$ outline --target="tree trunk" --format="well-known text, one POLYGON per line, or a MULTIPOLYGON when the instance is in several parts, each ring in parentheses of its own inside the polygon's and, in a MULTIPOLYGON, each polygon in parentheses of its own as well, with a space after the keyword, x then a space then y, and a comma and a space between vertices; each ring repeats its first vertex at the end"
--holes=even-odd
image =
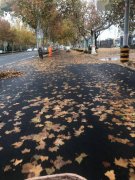
POLYGON ((95 41, 96 41, 95 36, 95 31, 93 30, 91 31, 92 39, 92 49, 91 54, 96 54, 95 41))
POLYGON ((97 40, 98 36, 99 38, 100 32, 100 31, 96 32, 95 33, 95 45, 96 49, 98 49, 97 40))
POLYGON ((97 39, 98 37, 95 32, 94 36, 95 34, 95 48, 98 49, 97 44, 97 39))
POLYGON ((6 47, 4 45, 4 54, 6 51, 6 47))
POLYGON ((22 45, 20 45, 20 51, 22 51, 22 45))
POLYGON ((84 52, 86 52, 87 54, 88 50, 88 39, 86 38, 84 38, 84 52))
POLYGON ((14 51, 14 41, 12 44, 12 54, 14 51))

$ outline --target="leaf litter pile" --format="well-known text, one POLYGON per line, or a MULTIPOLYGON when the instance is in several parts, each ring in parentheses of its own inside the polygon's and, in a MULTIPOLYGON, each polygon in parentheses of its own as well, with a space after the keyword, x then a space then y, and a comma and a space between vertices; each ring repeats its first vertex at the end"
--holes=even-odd
POLYGON ((36 60, 18 64, 17 70, 25 70, 27 74, 25 77, 21 77, 19 80, 15 79, 14 80, 1 82, 2 88, 0 96, 0 160, 1 169, 0 171, 1 179, 22 179, 45 175, 49 175, 59 173, 76 173, 88 179, 105 179, 116 180, 114 179, 135 180, 135 84, 135 72, 114 64, 109 64, 98 61, 90 56, 74 52, 70 53, 63 53, 56 55, 52 58, 47 58, 42 61, 36 60))
POLYGON ((0 79, 5 79, 14 77, 18 77, 24 75, 22 73, 14 70, 10 70, 6 71, 1 71, 0 74, 0 79))

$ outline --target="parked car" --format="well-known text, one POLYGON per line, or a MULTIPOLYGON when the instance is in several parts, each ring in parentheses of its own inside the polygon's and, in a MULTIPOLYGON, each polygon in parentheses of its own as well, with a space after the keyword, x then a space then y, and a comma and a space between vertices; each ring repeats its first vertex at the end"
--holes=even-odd
POLYGON ((70 52, 71 51, 71 47, 70 46, 66 46, 65 48, 66 52, 70 52))
POLYGON ((32 48, 28 48, 30 49, 27 49, 27 52, 32 52, 32 48))
POLYGON ((0 50, 0 54, 4 53, 3 52, 3 50, 0 50))
POLYGON ((60 47, 60 50, 64 50, 64 46, 62 44, 60 47))
POLYGON ((48 52, 48 48, 46 47, 44 47, 44 52, 47 53, 48 52))
POLYGON ((38 49, 36 48, 32 49, 35 51, 38 51, 38 49))

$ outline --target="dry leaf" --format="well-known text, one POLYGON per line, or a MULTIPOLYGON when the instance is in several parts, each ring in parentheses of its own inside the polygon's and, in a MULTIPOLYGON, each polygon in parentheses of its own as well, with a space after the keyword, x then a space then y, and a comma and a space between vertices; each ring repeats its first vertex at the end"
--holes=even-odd
POLYGON ((108 139, 112 142, 116 142, 124 144, 127 144, 131 142, 127 139, 124 139, 115 137, 112 135, 108 135, 108 139))
POLYGON ((0 129, 2 129, 5 125, 5 123, 1 122, 0 125, 0 129))
POLYGON ((107 119, 107 113, 103 113, 105 114, 100 115, 100 117, 99 121, 103 121, 107 119))
POLYGON ((46 115, 45 118, 48 119, 52 117, 52 115, 46 115))
POLYGON ((47 137, 50 139, 54 138, 56 136, 53 134, 51 134, 47 137))
POLYGON ((52 164, 56 167, 55 168, 59 170, 60 169, 64 166, 68 164, 71 164, 73 162, 69 160, 68 161, 64 161, 63 158, 64 157, 58 156, 57 156, 55 161, 51 161, 51 163, 54 163, 52 164))
POLYGON ((67 120, 66 121, 69 123, 70 123, 74 120, 70 117, 69 117, 65 119, 67 120))
POLYGON ((92 125, 88 125, 87 127, 92 129, 94 127, 92 125))
POLYGON ((130 158, 130 163, 134 168, 135 166, 135 157, 131 159, 130 158))
POLYGON ((122 167, 127 168, 128 164, 128 160, 126 159, 121 159, 123 158, 117 159, 115 157, 115 163, 114 161, 115 165, 122 167))
POLYGON ((56 146, 52 147, 50 147, 49 150, 51 152, 57 152, 58 149, 60 149, 56 146))
POLYGON ((130 133, 130 136, 133 138, 135 138, 135 133, 130 133))
POLYGON ((39 124, 37 124, 34 126, 38 128, 39 127, 40 128, 44 126, 45 125, 39 124))
POLYGON ((105 174, 105 177, 106 175, 109 179, 110 180, 115 180, 115 175, 114 170, 109 170, 111 171, 107 171, 105 174))
POLYGON ((76 161, 80 164, 85 157, 86 157, 88 156, 84 153, 81 153, 76 159, 75 157, 75 161, 76 161))
POLYGON ((25 173, 31 176, 32 173, 32 177, 34 176, 38 177, 36 176, 40 176, 41 171, 43 170, 41 166, 42 165, 34 165, 30 163, 26 163, 28 164, 24 164, 22 167, 22 173, 25 173))
POLYGON ((21 150, 22 154, 24 154, 28 153, 32 150, 28 149, 25 148, 22 152, 21 150))
POLYGON ((6 165, 4 169, 4 172, 6 172, 10 170, 11 169, 12 169, 10 165, 6 165))
POLYGON ((57 138, 54 143, 56 146, 60 146, 64 144, 63 139, 57 138))
POLYGON ((23 160, 22 159, 20 160, 16 159, 14 163, 12 164, 16 166, 19 164, 22 163, 23 160))
POLYGON ((77 130, 73 130, 76 132, 74 133, 76 137, 80 136, 84 131, 84 126, 82 126, 77 130))
POLYGON ((130 168, 129 173, 130 171, 129 175, 129 177, 130 175, 129 180, 135 180, 135 173, 134 169, 130 168))
POLYGON ((0 151, 4 150, 3 149, 3 148, 0 144, 0 151))
POLYGON ((48 160, 49 159, 48 156, 40 156, 40 158, 42 162, 48 160))
POLYGON ((23 142, 17 142, 11 145, 15 146, 13 147, 16 148, 20 148, 23 144, 23 142))
POLYGON ((41 121, 39 117, 36 117, 32 119, 31 122, 37 124, 35 123, 40 123, 40 121, 41 121))
POLYGON ((38 150, 44 150, 46 145, 46 143, 45 142, 41 140, 39 143, 39 145, 35 148, 38 150))
POLYGON ((111 165, 109 162, 105 161, 102 162, 102 163, 105 168, 109 168, 111 165))
POLYGON ((50 175, 54 173, 55 171, 54 167, 50 168, 46 168, 46 170, 45 168, 47 175, 50 175))

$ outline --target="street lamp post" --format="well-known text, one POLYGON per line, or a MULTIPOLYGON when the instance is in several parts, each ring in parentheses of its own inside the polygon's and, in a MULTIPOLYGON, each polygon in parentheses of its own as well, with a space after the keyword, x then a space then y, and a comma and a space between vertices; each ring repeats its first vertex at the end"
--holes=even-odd
POLYGON ((125 63, 123 62, 128 62, 129 60, 129 45, 128 47, 129 43, 128 45, 129 31, 129 20, 130 6, 130 0, 125 0, 125 9, 124 24, 124 32, 123 43, 123 47, 121 49, 121 62, 125 63))

